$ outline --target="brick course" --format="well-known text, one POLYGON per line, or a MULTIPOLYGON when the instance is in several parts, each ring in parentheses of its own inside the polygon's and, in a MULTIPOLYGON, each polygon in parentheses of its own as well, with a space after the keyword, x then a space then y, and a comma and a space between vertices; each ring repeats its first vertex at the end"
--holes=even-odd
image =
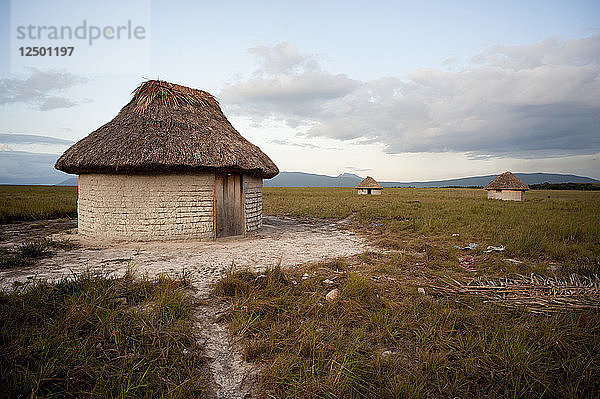
POLYGON ((213 238, 213 218, 214 174, 210 173, 197 174, 131 175, 97 174, 81 174, 79 178, 78 211, 78 223, 79 233, 85 236, 114 239, 135 240, 186 239, 193 238, 213 238))
POLYGON ((247 233, 257 230, 262 226, 262 179, 252 176, 244 175, 244 194, 245 228, 247 233))
MULTIPOLYGON (((207 239, 214 238, 213 224, 214 184, 215 178, 214 173, 198 173, 194 174, 132 175, 100 174, 80 174, 79 179, 78 202, 78 231, 83 236, 134 241, 184 239, 207 239)), ((244 199, 245 233, 257 230, 262 226, 262 179, 244 174, 244 199)))

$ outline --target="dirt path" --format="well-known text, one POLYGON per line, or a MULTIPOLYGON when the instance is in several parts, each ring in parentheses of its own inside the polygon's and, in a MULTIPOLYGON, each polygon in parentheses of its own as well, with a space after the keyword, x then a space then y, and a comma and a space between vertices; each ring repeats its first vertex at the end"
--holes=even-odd
MULTIPOLYGON (((263 227, 259 233, 245 239, 233 238, 202 242, 107 243, 87 242, 79 239, 76 235, 60 234, 54 238, 79 240, 83 247, 74 250, 57 252, 53 257, 38 261, 35 266, 18 270, 0 270, 0 287, 8 288, 15 282, 26 283, 34 279, 58 280, 87 270, 110 274, 122 274, 130 267, 138 273, 154 276, 163 273, 174 274, 186 272, 196 290, 195 295, 203 305, 197 309, 197 325, 205 345, 210 368, 214 378, 216 398, 246 398, 252 391, 256 372, 252 366, 242 361, 240 352, 227 330, 226 324, 220 321, 220 316, 227 311, 228 303, 215 301, 210 295, 210 286, 231 268, 258 271, 281 263, 282 267, 291 267, 308 262, 353 255, 371 249, 363 238, 346 228, 352 222, 350 218, 338 222, 325 221, 309 222, 293 219, 266 216, 263 221, 263 227)), ((3 240, 3 246, 18 244, 28 238, 26 232, 32 228, 26 223, 1 227, 10 238, 3 240)), ((57 223, 47 221, 48 233, 56 233, 57 223)), ((43 238, 43 228, 35 228, 35 237, 43 238)), ((69 223, 59 222, 63 229, 68 227, 69 223)))

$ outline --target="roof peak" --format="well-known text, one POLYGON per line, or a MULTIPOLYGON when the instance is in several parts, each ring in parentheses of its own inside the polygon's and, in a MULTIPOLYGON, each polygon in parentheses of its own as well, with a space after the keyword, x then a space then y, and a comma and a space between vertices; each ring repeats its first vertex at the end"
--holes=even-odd
POLYGON ((378 183, 372 178, 372 177, 368 176, 360 182, 355 188, 365 188, 378 189, 382 189, 383 187, 378 183))
POLYGON ((160 80, 148 80, 143 82, 132 92, 135 105, 135 110, 142 113, 154 100, 159 99, 163 105, 174 106, 185 105, 220 108, 218 102, 214 96, 204 90, 194 89, 189 87, 160 80))
POLYGON ((510 170, 499 175, 492 180, 485 188, 486 190, 499 189, 526 190, 530 189, 527 185, 514 174, 510 170))

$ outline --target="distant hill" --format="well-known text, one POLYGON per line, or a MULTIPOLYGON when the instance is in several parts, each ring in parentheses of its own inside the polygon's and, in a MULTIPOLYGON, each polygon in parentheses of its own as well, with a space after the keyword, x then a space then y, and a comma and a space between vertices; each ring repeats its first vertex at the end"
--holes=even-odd
POLYGON ((73 141, 61 139, 53 137, 37 135, 20 134, 8 133, 0 133, 0 143, 29 144, 60 144, 69 145, 73 144, 73 141))
POLYGON ((78 178, 76 175, 75 177, 71 177, 55 185, 62 186, 78 186, 78 178))
POLYGON ((59 183, 72 176, 55 169, 53 166, 59 155, 34 153, 17 151, 0 151, 0 184, 23 185, 51 185, 59 183))
POLYGON ((600 191, 600 183, 576 183, 572 182, 566 183, 550 183, 546 182, 542 184, 538 184, 530 185, 530 189, 535 190, 570 190, 593 191, 600 191))
MULTIPOLYGON (((264 187, 355 187, 363 178, 353 174, 345 173, 334 177, 330 176, 297 172, 281 172, 275 178, 264 180, 264 187)), ((422 188, 445 187, 456 186, 460 187, 477 186, 485 186, 497 175, 487 175, 485 176, 467 177, 463 178, 421 182, 392 182, 378 181, 384 187, 413 187, 422 188)), ((573 175, 565 174, 533 173, 514 173, 528 185, 535 184, 541 184, 545 182, 552 183, 600 183, 597 179, 573 175)))
MULTIPOLYGON (((0 151, 0 184, 29 185, 37 184, 75 186, 77 185, 77 176, 64 173, 53 168, 59 155, 24 152, 20 151, 0 151)), ((264 180, 264 187, 353 187, 362 181, 363 177, 349 173, 344 173, 337 176, 331 176, 299 172, 281 172, 275 178, 264 180)), ((421 182, 400 182, 378 181, 383 187, 443 187, 456 186, 460 187, 475 186, 484 186, 493 179, 495 175, 468 177, 463 178, 421 182)), ((600 181, 592 178, 565 174, 531 173, 516 173, 527 185, 540 184, 547 182, 552 184, 565 183, 600 183, 600 181)), ((29 138, 24 136, 23 140, 29 138)))
MULTIPOLYGON (((423 182, 404 182, 400 183, 396 182, 388 182, 380 183, 385 187, 390 187, 394 186, 403 187, 439 187, 460 186, 464 187, 469 186, 485 186, 497 175, 487 175, 485 176, 468 177, 462 178, 423 182)), ((567 174, 530 173, 515 173, 523 182, 529 185, 534 184, 540 184, 545 182, 554 183, 594 183, 599 181, 591 178, 567 174)))

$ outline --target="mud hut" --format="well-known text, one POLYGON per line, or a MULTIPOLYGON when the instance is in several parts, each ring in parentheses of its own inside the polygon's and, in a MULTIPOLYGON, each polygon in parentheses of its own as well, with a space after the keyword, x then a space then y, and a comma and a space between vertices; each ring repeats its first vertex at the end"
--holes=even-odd
POLYGON ((516 176, 510 172, 505 172, 493 179, 485 188, 488 194, 488 199, 496 199, 516 201, 524 201, 525 197, 525 191, 530 188, 516 176))
POLYGON ((368 176, 356 186, 358 196, 359 195, 380 195, 383 189, 383 187, 376 182, 372 177, 368 176))
POLYGON ((132 100, 123 107, 116 117, 69 148, 56 162, 56 169, 79 176, 78 199, 78 230, 83 236, 130 240, 200 239, 244 235, 258 229, 262 222, 262 180, 279 174, 279 170, 266 154, 242 137, 226 118, 215 98, 207 92, 163 81, 151 80, 139 85, 134 91, 132 100))

